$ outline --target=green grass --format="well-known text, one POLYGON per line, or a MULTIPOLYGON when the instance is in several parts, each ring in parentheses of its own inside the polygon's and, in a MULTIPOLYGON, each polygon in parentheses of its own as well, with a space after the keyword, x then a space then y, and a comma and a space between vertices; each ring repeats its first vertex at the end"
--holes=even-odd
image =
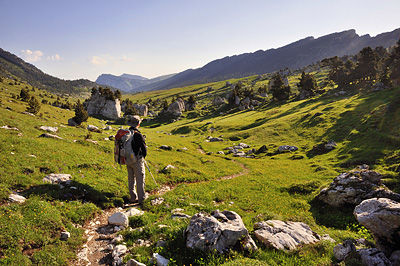
MULTIPOLYGON (((176 186, 164 195, 165 203, 152 207, 150 200, 160 195, 152 194, 143 206, 147 213, 141 218, 131 218, 131 227, 144 227, 142 231, 124 232, 126 242, 137 260, 146 263, 154 251, 170 259, 172 265, 331 265, 334 261, 332 251, 334 244, 324 242, 291 252, 269 250, 258 243, 259 250, 250 254, 235 250, 224 255, 187 250, 182 233, 189 220, 171 220, 171 210, 181 207, 188 216, 201 211, 208 212, 216 209, 236 211, 252 235, 254 223, 260 220, 276 219, 306 222, 320 235, 328 233, 338 242, 351 238, 365 237, 372 240, 368 231, 358 225, 350 210, 324 209, 312 200, 320 189, 328 185, 335 176, 363 162, 384 174, 386 184, 399 193, 400 115, 400 88, 372 93, 353 91, 344 96, 334 96, 335 88, 328 87, 326 94, 302 101, 273 102, 268 99, 253 111, 239 111, 214 108, 185 112, 180 120, 173 123, 153 120, 143 122, 141 127, 149 149, 147 161, 158 184, 176 186), (220 155, 216 153, 242 141, 256 149, 266 144, 268 151, 252 158, 237 158, 230 155, 220 155), (327 153, 317 154, 311 151, 314 145, 332 139, 338 144, 337 148, 327 153), (297 152, 280 154, 276 152, 280 145, 293 145, 299 148, 297 152), (138 238, 151 240, 154 244, 148 247, 132 247, 138 238), (223 137, 224 142, 206 142, 207 136, 223 137), (154 243, 161 239, 168 240, 164 248, 156 248, 154 243), (173 146, 171 152, 160 149, 161 145, 173 146), (176 168, 165 172, 160 170, 170 164, 176 168), (243 173, 232 179, 218 180, 239 173, 243 173), (187 151, 177 151, 185 146, 187 151)), ((98 146, 85 141, 87 124, 92 124, 104 129, 106 121, 91 118, 81 127, 68 127, 67 122, 75 112, 43 104, 38 116, 34 117, 24 114, 27 104, 11 97, 11 92, 16 96, 25 84, 11 86, 7 80, 0 84, 0 126, 18 127, 19 131, 0 129, 0 173, 1 227, 0 264, 18 265, 67 265, 74 256, 73 251, 82 244, 82 232, 71 225, 84 223, 101 208, 120 206, 128 199, 126 169, 113 163, 113 142, 103 139, 116 133, 120 125, 112 125, 114 130, 91 134, 91 139, 99 141, 98 146), (72 184, 61 189, 58 185, 45 184, 41 180, 49 173, 66 173, 72 175, 72 184), (42 125, 58 127, 61 140, 38 138, 44 132, 38 129, 42 125), (29 199, 22 205, 5 203, 10 191, 18 191, 29 199), (62 228, 71 230, 73 237, 65 243, 58 240, 58 234, 62 228), (56 257, 60 249, 64 251, 62 256, 56 257), (29 228, 34 229, 25 233, 22 229, 29 228)), ((186 97, 193 94, 198 95, 198 109, 210 102, 215 95, 225 95, 229 90, 224 81, 162 91, 137 94, 131 100, 141 103, 158 98, 168 100, 179 95, 186 97), (206 91, 210 85, 214 89, 210 92, 206 91)), ((146 178, 146 191, 154 193, 157 187, 147 171, 146 178)), ((322 83, 326 73, 317 73, 318 82, 322 83)), ((256 76, 241 80, 250 85, 256 76)), ((292 85, 298 80, 298 75, 289 78, 292 85)), ((267 84, 267 80, 260 80, 255 87, 267 84)), ((42 90, 31 93, 44 94, 42 90)))

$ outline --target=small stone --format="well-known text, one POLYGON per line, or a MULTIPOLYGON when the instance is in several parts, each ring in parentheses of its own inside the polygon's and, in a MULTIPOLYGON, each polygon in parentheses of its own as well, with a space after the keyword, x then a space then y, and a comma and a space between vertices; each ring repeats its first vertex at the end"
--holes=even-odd
POLYGON ((63 232, 61 232, 60 237, 61 240, 66 241, 69 237, 70 239, 70 233, 65 231, 63 232))

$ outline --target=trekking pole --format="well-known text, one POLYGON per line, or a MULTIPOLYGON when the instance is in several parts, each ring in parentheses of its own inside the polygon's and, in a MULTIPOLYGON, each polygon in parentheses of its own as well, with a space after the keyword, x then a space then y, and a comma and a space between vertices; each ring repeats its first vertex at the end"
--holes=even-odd
POLYGON ((146 160, 144 160, 144 162, 147 168, 153 179, 153 180, 156 185, 158 189, 160 189, 152 173, 151 172, 146 160))

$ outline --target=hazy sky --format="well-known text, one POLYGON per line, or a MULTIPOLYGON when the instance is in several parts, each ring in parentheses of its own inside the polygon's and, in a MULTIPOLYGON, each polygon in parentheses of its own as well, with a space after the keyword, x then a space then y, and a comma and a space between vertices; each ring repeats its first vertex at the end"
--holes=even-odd
POLYGON ((400 0, 394 0, 314 0, 241 0, 56 0, 0 0, 0 48, 10 52, 33 64, 46 73, 64 79, 73 79, 86 78, 94 81, 101 73, 120 75, 124 73, 139 75, 150 78, 173 73, 177 73, 190 68, 199 68, 213 60, 233 55, 280 47, 308 36, 317 37, 354 28, 359 35, 369 34, 373 36, 399 28, 400 0))

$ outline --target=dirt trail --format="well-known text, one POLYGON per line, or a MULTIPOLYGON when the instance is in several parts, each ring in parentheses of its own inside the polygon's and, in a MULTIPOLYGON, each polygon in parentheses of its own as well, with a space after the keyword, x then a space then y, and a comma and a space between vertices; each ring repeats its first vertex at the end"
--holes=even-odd
MULTIPOLYGON (((122 210, 122 208, 112 208, 103 211, 94 218, 86 223, 83 227, 85 231, 84 237, 87 241, 77 255, 78 259, 71 264, 73 266, 89 266, 112 265, 113 262, 110 250, 108 250, 108 245, 110 245, 111 240, 115 238, 118 234, 118 232, 114 232, 114 226, 108 224, 108 217, 109 217, 116 212, 122 210)), ((249 169, 243 164, 237 161, 233 160, 231 161, 237 164, 243 169, 241 172, 231 175, 218 178, 217 181, 232 179, 249 173, 249 169)), ((169 185, 165 185, 156 190, 152 191, 150 194, 162 195, 175 188, 175 186, 169 185)), ((205 153, 200 147, 198 151, 203 154, 205 153)), ((128 206, 132 208, 136 206, 128 206)), ((208 182, 207 180, 202 182, 208 182)))

